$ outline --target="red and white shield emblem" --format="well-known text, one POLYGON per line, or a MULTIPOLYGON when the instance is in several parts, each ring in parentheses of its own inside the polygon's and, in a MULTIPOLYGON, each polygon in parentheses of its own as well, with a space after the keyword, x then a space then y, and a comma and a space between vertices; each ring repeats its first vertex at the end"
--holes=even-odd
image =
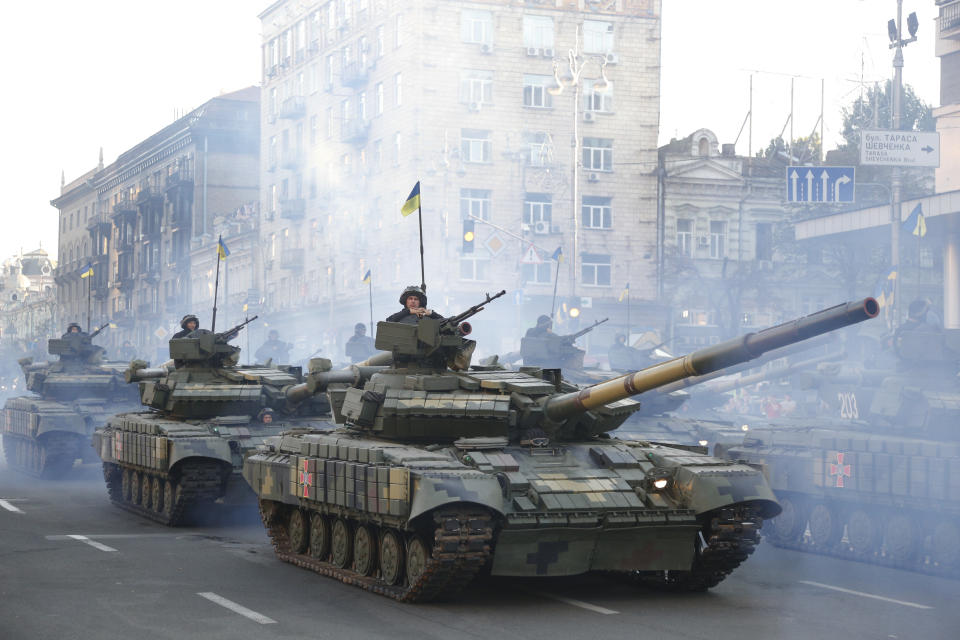
POLYGON ((844 452, 836 452, 836 463, 829 463, 829 476, 836 476, 835 488, 844 488, 844 477, 851 477, 851 464, 844 464, 844 452))

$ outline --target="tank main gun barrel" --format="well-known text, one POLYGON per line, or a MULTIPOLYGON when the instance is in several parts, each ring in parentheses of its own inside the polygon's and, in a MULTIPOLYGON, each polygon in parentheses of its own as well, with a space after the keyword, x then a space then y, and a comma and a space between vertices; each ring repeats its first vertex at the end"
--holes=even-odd
POLYGON ((169 360, 156 367, 148 367, 139 365, 146 365, 146 361, 140 361, 134 360, 124 373, 125 380, 129 383, 152 379, 156 379, 164 377, 174 368, 174 364, 173 360, 169 360))
POLYGON ((712 373, 759 357, 768 351, 804 340, 875 317, 879 312, 879 304, 871 297, 859 301, 844 303, 780 325, 735 338, 609 381, 603 382, 577 391, 549 397, 543 405, 544 414, 550 421, 559 422, 571 416, 690 377, 712 373))
POLYGON ((734 379, 724 380, 719 380, 700 388, 706 393, 723 393, 761 382, 775 380, 793 375, 800 371, 814 367, 822 362, 831 361, 844 354, 827 354, 806 360, 772 371, 763 371, 734 379))
MULTIPOLYGON (((311 396, 323 392, 332 384, 340 384, 357 385, 362 380, 368 379, 374 372, 383 370, 386 366, 367 366, 358 364, 342 370, 311 373, 306 381, 286 388, 284 393, 289 403, 297 403, 307 399, 311 396)), ((371 360, 378 357, 374 356, 371 360)))

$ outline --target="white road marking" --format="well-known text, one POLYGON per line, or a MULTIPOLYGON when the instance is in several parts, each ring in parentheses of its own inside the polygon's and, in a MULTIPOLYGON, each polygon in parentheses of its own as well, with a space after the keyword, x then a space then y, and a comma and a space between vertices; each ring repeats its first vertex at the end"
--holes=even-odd
POLYGON ((567 604, 605 615, 617 614, 620 612, 609 609, 578 600, 565 597, 541 591, 529 591, 531 594, 551 599, 567 604))
POLYGON ((15 506, 11 504, 11 499, 0 499, 0 506, 9 511, 16 513, 25 513, 15 506))
POLYGON ((803 580, 805 581, 799 581, 800 583, 858 596, 882 601, 925 610, 933 609, 934 607, 907 601, 898 600, 882 596, 848 589, 816 582, 803 580))
MULTIPOLYGON (((191 537, 196 534, 191 534, 185 535, 177 533, 159 533, 155 534, 88 534, 88 537, 94 537, 100 539, 118 539, 141 538, 168 537, 173 538, 191 537)), ((61 541, 75 538, 71 535, 47 535, 44 539, 52 541, 61 541)))
POLYGON ((268 617, 246 608, 213 592, 197 592, 198 595, 245 617, 261 624, 272 624, 277 622, 268 617))
POLYGON ((116 549, 90 539, 86 536, 80 535, 68 535, 67 538, 83 542, 99 550, 107 552, 113 552, 117 551, 116 549))

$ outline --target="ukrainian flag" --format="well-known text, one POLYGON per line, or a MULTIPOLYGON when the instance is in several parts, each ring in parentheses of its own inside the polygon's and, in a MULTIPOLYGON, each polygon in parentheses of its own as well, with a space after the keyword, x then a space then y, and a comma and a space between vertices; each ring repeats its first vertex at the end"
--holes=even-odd
POLYGON ((94 275, 94 271, 92 265, 89 261, 83 268, 80 274, 80 278, 86 278, 94 275))
POLYGON ((912 234, 921 238, 925 236, 926 232, 926 228, 925 219, 922 210, 922 203, 918 203, 902 226, 906 230, 912 234))
POLYGON ((406 217, 420 208, 420 182, 418 181, 403 205, 401 211, 402 216, 406 217))
POLYGON ((627 283, 624 290, 621 293, 619 297, 618 302, 622 302, 625 298, 629 296, 630 292, 630 287, 629 283, 627 283))
POLYGON ((365 284, 369 284, 371 281, 371 270, 368 270, 365 274, 362 279, 362 283, 365 284))
POLYGON ((563 258, 562 246, 558 246, 558 247, 552 255, 551 259, 558 262, 561 262, 563 258))
POLYGON ((874 296, 881 308, 892 306, 894 299, 894 282, 897 277, 897 270, 891 267, 885 277, 882 277, 877 283, 875 287, 874 296))
POLYGON ((223 242, 222 237, 218 239, 217 251, 219 259, 224 260, 231 254, 226 244, 223 242))

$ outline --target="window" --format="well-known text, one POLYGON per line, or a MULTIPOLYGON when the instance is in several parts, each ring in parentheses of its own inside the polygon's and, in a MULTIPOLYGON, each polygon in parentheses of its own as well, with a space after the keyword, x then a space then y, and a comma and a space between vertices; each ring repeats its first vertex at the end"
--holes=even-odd
POLYGON ((755 252, 757 260, 772 260, 772 223, 756 223, 756 241, 755 252))
POLYGON ((611 282, 611 264, 609 255, 584 253, 581 256, 581 280, 583 285, 609 286, 611 282))
POLYGON ((402 44, 403 14, 397 14, 395 21, 395 48, 399 48, 402 44))
POLYGON ((384 83, 380 82, 375 85, 375 115, 382 115, 384 108, 384 93, 383 84, 384 83))
POLYGON ((275 118, 278 113, 278 109, 279 101, 277 89, 276 87, 271 87, 269 94, 269 115, 275 118))
POLYGON ((361 36, 358 40, 357 44, 358 52, 357 58, 359 62, 359 67, 361 71, 368 69, 368 58, 369 44, 366 36, 361 36))
POLYGON ((472 216, 488 221, 490 220, 491 198, 491 191, 479 189, 461 189, 460 196, 460 209, 462 218, 466 218, 472 216))
POLYGON ((312 94, 316 93, 319 89, 320 81, 320 70, 318 64, 315 63, 310 65, 308 72, 309 93, 312 94))
POLYGON ((474 256, 462 256, 460 260, 460 280, 484 281, 488 279, 488 273, 490 260, 489 258, 474 256))
POLYGON ((268 158, 268 166, 271 168, 275 168, 278 161, 278 139, 276 135, 269 137, 268 158))
POLYGON ((582 150, 582 163, 585 170, 592 171, 612 171, 612 150, 613 142, 611 139, 591 138, 584 138, 582 150))
POLYGON ((313 199, 317 198, 318 193, 317 184, 317 178, 316 167, 311 167, 309 173, 309 197, 313 199))
POLYGON ((326 138, 331 140, 333 133, 334 127, 334 123, 333 108, 329 106, 326 111, 326 138))
POLYGON ((590 229, 610 229, 612 226, 612 210, 610 197, 588 196, 583 196, 582 201, 582 227, 590 229))
POLYGON ((550 284, 553 280, 553 273, 555 268, 552 261, 547 261, 540 264, 521 264, 521 279, 523 284, 531 283, 534 284, 550 284))
POLYGON ((583 24, 583 39, 584 53, 591 54, 607 54, 613 52, 613 23, 609 22, 590 20, 585 20, 583 24))
POLYGON ((552 139, 548 133, 544 132, 536 132, 531 134, 526 134, 525 138, 528 148, 527 162, 528 166, 539 167, 550 166, 553 162, 553 148, 552 139))
POLYGON ((677 246, 678 254, 687 257, 692 257, 693 253, 693 241, 694 221, 691 219, 677 219, 677 246))
POLYGON ((490 135, 490 131, 467 129, 462 129, 461 156, 465 162, 476 163, 487 163, 491 161, 492 153, 490 135))
POLYGON ((540 16, 526 15, 523 19, 523 25, 524 47, 529 48, 545 49, 546 48, 552 49, 554 42, 553 19, 546 16, 540 16))
POLYGON ((319 127, 317 114, 310 115, 310 127, 309 140, 311 145, 315 145, 317 141, 318 137, 318 127, 319 127))
POLYGON ((372 156, 373 168, 376 170, 380 170, 382 163, 382 140, 378 139, 373 142, 373 158, 372 156))
POLYGON ((552 96, 548 93, 547 88, 553 85, 554 80, 552 76, 546 75, 535 75, 525 74, 523 80, 523 104, 525 107, 540 108, 552 108, 552 96))
POLYGON ((402 103, 402 73, 399 72, 395 74, 395 102, 396 106, 400 106, 402 103))
POLYGON ((493 23, 492 16, 492 12, 480 10, 464 10, 461 17, 461 38, 463 42, 482 44, 492 44, 493 23))
POLYGON ((335 57, 331 54, 326 56, 326 86, 327 90, 332 90, 334 83, 334 78, 336 69, 335 66, 335 57))
POLYGON ((531 230, 535 228, 538 222, 546 224, 548 229, 552 219, 552 196, 549 194, 537 193, 525 193, 524 202, 523 223, 531 226, 531 230))
POLYGON ((383 57, 384 53, 384 27, 385 26, 381 25, 376 28, 375 35, 375 54, 377 58, 383 57))
POLYGON ((393 162, 394 166, 400 165, 401 151, 401 145, 402 141, 401 134, 398 132, 394 134, 393 149, 393 162))
POLYGON ((357 114, 361 121, 366 120, 367 116, 366 93, 367 92, 363 91, 358 94, 358 105, 357 114))
POLYGON ((613 111, 613 83, 608 81, 602 90, 595 89, 595 86, 604 81, 600 80, 584 80, 584 103, 583 107, 585 111, 591 111, 608 113, 613 111))
POLYGON ((487 70, 465 70, 461 72, 460 93, 460 102, 466 104, 474 104, 479 105, 492 103, 493 71, 487 70))
POLYGON ((725 257, 725 248, 726 222, 722 221, 710 221, 710 258, 721 258, 725 257))

